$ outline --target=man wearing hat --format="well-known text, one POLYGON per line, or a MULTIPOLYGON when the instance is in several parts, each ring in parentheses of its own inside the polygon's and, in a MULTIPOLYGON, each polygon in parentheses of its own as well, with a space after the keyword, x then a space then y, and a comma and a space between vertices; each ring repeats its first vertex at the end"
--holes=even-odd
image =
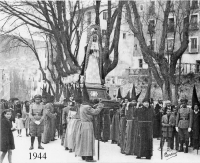
POLYGON ((162 101, 160 100, 158 100, 158 102, 155 106, 155 110, 154 108, 155 113, 154 120, 153 133, 153 137, 158 139, 159 140, 160 140, 161 134, 161 127, 162 127, 161 123, 162 115, 161 111, 162 107, 162 101))
POLYGON ((44 126, 43 121, 44 117, 43 114, 44 110, 44 106, 41 103, 41 97, 42 99, 41 95, 35 95, 34 97, 35 103, 34 103, 31 105, 30 106, 29 114, 30 120, 30 127, 31 143, 31 147, 29 148, 30 150, 34 149, 34 143, 35 137, 38 137, 38 149, 44 149, 41 145, 41 136, 44 130, 44 126))
POLYGON ((165 101, 164 114, 166 114, 168 109, 172 109, 170 110, 173 111, 174 105, 172 105, 170 100, 166 100, 168 101, 165 101))
POLYGON ((176 118, 176 130, 179 134, 180 140, 180 148, 179 152, 183 152, 183 145, 185 139, 185 143, 186 147, 184 152, 187 153, 188 153, 189 136, 189 132, 191 132, 193 117, 192 109, 188 108, 187 105, 187 99, 183 99, 181 100, 182 104, 183 105, 181 105, 176 118))
POLYGON ((143 99, 143 104, 140 108, 138 102, 137 108, 135 112, 137 119, 137 124, 136 143, 136 153, 135 153, 137 157, 135 158, 139 159, 142 157, 146 157, 146 159, 151 159, 152 154, 153 156, 152 150, 153 152, 153 121, 154 111, 152 107, 150 107, 149 100, 149 98, 145 97, 144 101, 143 99))

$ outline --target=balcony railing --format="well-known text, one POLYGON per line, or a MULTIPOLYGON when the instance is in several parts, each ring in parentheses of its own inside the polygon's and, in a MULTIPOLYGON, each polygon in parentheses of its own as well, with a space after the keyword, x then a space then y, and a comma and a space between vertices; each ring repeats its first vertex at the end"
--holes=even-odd
POLYGON ((190 26, 190 28, 188 29, 193 30, 199 30, 199 24, 197 23, 191 23, 190 26))
POLYGON ((190 48, 189 51, 190 54, 197 54, 199 51, 199 46, 198 44, 196 48, 190 48))
MULTIPOLYGON (((200 64, 185 63, 181 63, 181 67, 180 65, 181 71, 181 75, 184 75, 190 73, 199 74, 200 72, 200 64)), ((176 73, 177 74, 179 74, 179 64, 177 64, 176 73)))
POLYGON ((137 75, 142 76, 147 76, 148 74, 148 69, 143 68, 139 69, 140 68, 136 69, 126 69, 127 74, 133 76, 139 76, 137 75))
POLYGON ((168 32, 174 32, 174 24, 170 24, 168 27, 168 32))

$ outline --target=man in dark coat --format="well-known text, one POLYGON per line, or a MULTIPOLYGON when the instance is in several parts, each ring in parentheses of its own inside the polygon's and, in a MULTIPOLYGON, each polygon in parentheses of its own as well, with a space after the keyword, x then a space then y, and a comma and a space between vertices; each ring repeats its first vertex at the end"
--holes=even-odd
POLYGON ((154 118, 153 131, 153 136, 154 138, 158 138, 158 140, 161 136, 161 131, 160 133, 161 129, 161 118, 162 118, 160 110, 161 110, 162 106, 162 102, 163 101, 159 100, 155 107, 155 114, 154 118))
POLYGON ((134 119, 134 113, 136 108, 137 102, 136 104, 136 100, 132 100, 132 102, 130 102, 126 105, 128 105, 126 110, 125 111, 125 115, 127 120, 126 129, 125 136, 124 149, 124 153, 127 155, 129 155, 133 154, 133 148, 134 142, 133 144, 134 136, 134 121, 133 123, 134 119))
POLYGON ((193 144, 193 148, 194 150, 198 150, 200 145, 200 114, 198 104, 197 102, 194 106, 193 116, 192 129, 192 134, 193 144))
POLYGON ((188 153, 189 136, 189 132, 191 132, 192 123, 193 119, 193 114, 192 109, 188 108, 186 104, 187 104, 187 100, 185 98, 182 102, 182 105, 181 105, 176 118, 176 130, 179 134, 180 142, 180 148, 179 152, 183 152, 183 144, 185 139, 185 143, 186 147, 184 152, 187 153, 188 153))
POLYGON ((137 137, 136 144, 137 149, 136 152, 137 159, 140 159, 142 157, 146 157, 146 159, 151 159, 152 154, 153 156, 152 150, 153 152, 153 120, 154 112, 153 108, 151 108, 149 103, 149 99, 145 99, 143 100, 143 104, 140 108, 138 105, 135 113, 137 118, 137 124, 138 122, 137 129, 138 127, 137 131, 136 136, 137 137))

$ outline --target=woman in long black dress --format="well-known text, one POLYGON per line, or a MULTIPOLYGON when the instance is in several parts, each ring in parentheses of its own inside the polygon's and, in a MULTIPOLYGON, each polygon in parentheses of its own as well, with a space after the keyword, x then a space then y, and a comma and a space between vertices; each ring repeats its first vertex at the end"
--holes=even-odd
POLYGON ((0 151, 2 151, 1 158, 1 163, 2 163, 5 156, 8 151, 8 159, 9 163, 12 163, 12 150, 15 149, 14 139, 12 131, 15 129, 13 128, 12 127, 11 116, 12 114, 10 109, 5 109, 7 110, 4 110, 1 116, 1 125, 0 142, 0 151))

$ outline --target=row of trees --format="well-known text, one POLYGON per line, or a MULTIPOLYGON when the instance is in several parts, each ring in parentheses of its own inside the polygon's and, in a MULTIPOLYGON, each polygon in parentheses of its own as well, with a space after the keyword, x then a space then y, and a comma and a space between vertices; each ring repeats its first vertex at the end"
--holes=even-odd
MULTIPOLYGON (((120 31, 123 11, 127 15, 126 19, 131 32, 136 37, 135 41, 139 43, 144 60, 148 65, 150 73, 148 74, 153 74, 154 77, 162 91, 164 100, 172 99, 172 95, 171 88, 175 86, 176 93, 176 97, 178 97, 178 91, 179 83, 176 72, 177 63, 187 48, 189 41, 189 18, 192 11, 190 8, 190 1, 165 1, 157 0, 155 6, 155 0, 146 5, 148 10, 139 11, 140 3, 139 1, 120 1, 115 4, 111 4, 111 1, 108 1, 106 10, 108 14, 107 21, 107 25, 105 41, 105 46, 102 45, 102 32, 99 36, 99 40, 102 51, 103 64, 102 65, 101 73, 104 77, 117 66, 119 58, 118 45, 119 47, 120 31), (169 17, 171 14, 176 20, 173 32, 169 33, 169 17), (172 50, 168 51, 168 46, 167 39, 169 36, 174 38, 172 50), (159 42, 158 49, 153 49, 153 39, 156 37, 159 42), (114 59, 110 59, 111 54, 113 54, 114 59), (151 22, 150 19, 154 19, 154 23, 151 22), (149 47, 148 39, 150 39, 150 45, 149 47)), ((11 34, 15 33, 8 41, 12 41, 11 45, 22 44, 27 46, 32 49, 39 63, 40 69, 43 75, 43 79, 49 83, 51 90, 58 100, 62 92, 64 86, 61 81, 61 78, 69 76, 70 74, 81 73, 81 65, 78 61, 79 50, 82 33, 86 31, 88 28, 85 17, 87 9, 82 2, 77 0, 76 2, 70 1, 38 1, 32 2, 28 1, 12 2, 0 1, 0 12, 5 16, 2 20, 4 23, 1 30, 5 34, 11 34), (49 59, 47 68, 51 75, 51 80, 47 78, 45 72, 42 67, 37 48, 34 42, 34 36, 37 36, 41 38, 45 41, 45 48, 49 59), (29 35, 29 39, 26 39, 18 33, 16 36, 16 30, 22 28, 22 27, 26 29, 29 35), (52 86, 51 81, 52 79, 56 87, 55 91, 52 86), (76 45, 73 44, 76 38, 76 45)), ((100 12, 101 2, 97 0, 94 6, 96 15, 95 24, 97 25, 101 25, 100 19, 101 11, 100 12)), ((149 87, 151 86, 151 82, 149 82, 149 87)))

